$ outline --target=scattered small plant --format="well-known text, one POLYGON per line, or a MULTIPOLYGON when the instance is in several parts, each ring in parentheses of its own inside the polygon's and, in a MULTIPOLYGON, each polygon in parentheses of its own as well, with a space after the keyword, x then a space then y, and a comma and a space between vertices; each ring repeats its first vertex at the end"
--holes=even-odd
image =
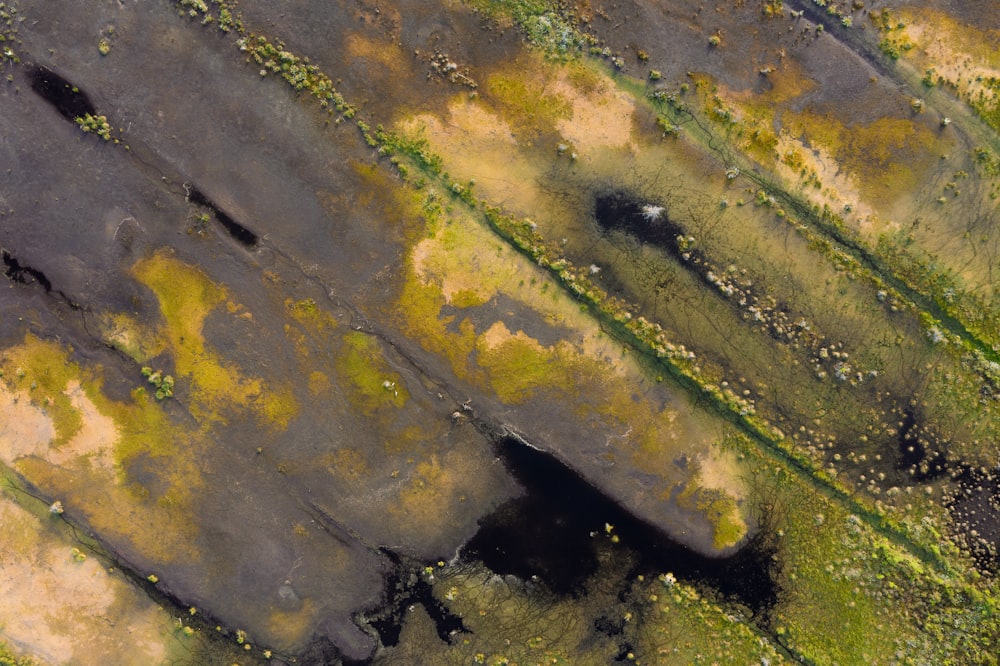
POLYGON ((82 131, 89 133, 96 134, 106 141, 111 140, 111 127, 106 116, 102 115, 93 115, 88 113, 81 117, 77 117, 75 121, 82 131))
POLYGON ((143 376, 147 378, 148 382, 156 388, 155 395, 156 399, 161 401, 167 398, 173 397, 174 379, 171 375, 165 375, 159 370, 154 371, 150 366, 144 366, 141 371, 143 376))

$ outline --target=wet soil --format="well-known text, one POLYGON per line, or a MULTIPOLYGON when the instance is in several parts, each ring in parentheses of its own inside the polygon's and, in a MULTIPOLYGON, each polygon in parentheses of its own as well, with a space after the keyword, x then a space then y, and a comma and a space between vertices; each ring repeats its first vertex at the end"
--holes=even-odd
POLYGON ((773 535, 763 529, 735 555, 712 559, 683 546, 659 528, 639 518, 573 472, 566 464, 515 436, 507 436, 496 442, 497 453, 524 489, 524 495, 510 500, 482 520, 479 531, 461 550, 462 559, 477 560, 499 575, 513 575, 526 581, 538 581, 556 595, 581 595, 600 568, 600 549, 610 540, 631 552, 634 567, 629 575, 654 575, 669 571, 680 579, 702 586, 751 609, 755 615, 764 617, 780 595, 775 581, 779 564, 774 559, 773 535))

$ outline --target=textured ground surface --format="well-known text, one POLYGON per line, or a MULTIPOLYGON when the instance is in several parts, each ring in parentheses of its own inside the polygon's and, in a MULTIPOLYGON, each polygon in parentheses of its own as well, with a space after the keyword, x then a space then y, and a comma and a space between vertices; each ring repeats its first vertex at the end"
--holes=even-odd
POLYGON ((0 3, 0 246, 6 283, 0 291, 0 663, 491 663, 991 663, 1000 654, 996 573, 1000 523, 1000 310, 995 269, 1000 241, 1000 15, 990 3, 696 2, 335 2, 31 2, 0 3))

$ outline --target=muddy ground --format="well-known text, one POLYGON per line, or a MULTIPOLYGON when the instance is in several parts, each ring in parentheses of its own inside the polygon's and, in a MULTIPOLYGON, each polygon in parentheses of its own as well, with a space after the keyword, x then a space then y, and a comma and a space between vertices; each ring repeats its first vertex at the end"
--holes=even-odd
POLYGON ((1000 174, 998 16, 967 6, 799 2, 671 3, 370 3, 151 1, 94 3, 2 3, 0 245, 7 284, 0 291, 0 454, 3 474, 0 659, 60 663, 694 663, 759 661, 805 663, 988 663, 996 658, 997 483, 1000 318, 993 295, 1000 174))

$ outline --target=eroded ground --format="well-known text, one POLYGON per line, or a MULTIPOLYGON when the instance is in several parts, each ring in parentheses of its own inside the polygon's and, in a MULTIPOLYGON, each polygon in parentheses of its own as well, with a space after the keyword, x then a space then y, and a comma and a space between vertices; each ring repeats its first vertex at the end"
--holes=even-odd
POLYGON ((0 460, 5 479, 0 515, 1 662, 78 663, 991 663, 996 660, 1000 342, 994 271, 1000 179, 996 14, 957 3, 765 2, 701 3, 369 2, 156 2, 3 3, 0 247, 8 285, 0 293, 0 460))

